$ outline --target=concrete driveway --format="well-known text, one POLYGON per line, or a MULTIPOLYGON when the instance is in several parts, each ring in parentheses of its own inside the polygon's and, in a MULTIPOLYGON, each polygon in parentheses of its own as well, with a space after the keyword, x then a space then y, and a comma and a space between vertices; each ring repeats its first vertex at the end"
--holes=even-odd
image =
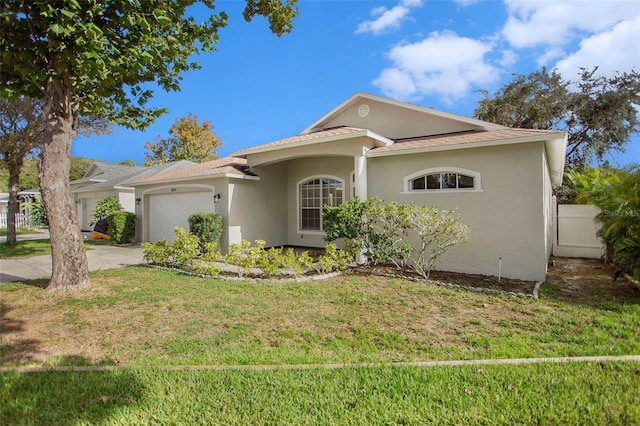
MULTIPOLYGON (((143 263, 143 254, 139 244, 119 246, 105 245, 94 245, 88 246, 86 252, 90 271, 95 271, 107 269, 111 269, 143 263)), ((0 283, 5 282, 24 281, 45 278, 50 278, 52 269, 52 262, 50 254, 42 256, 34 256, 26 258, 18 258, 0 259, 0 283)), ((18 240, 49 238, 48 232, 31 235, 18 236, 18 240)))

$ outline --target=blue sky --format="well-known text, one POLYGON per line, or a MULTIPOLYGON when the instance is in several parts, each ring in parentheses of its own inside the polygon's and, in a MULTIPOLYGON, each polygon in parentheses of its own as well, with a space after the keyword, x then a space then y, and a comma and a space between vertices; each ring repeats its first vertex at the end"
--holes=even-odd
MULTIPOLYGON (((541 67, 556 68, 568 79, 576 79, 580 68, 598 65, 600 74, 608 75, 640 68, 640 1, 477 1, 473 0, 441 1, 413 0, 379 1, 299 0, 300 17, 295 20, 292 33, 279 38, 269 32, 267 21, 260 17, 247 24, 242 17, 243 0, 217 0, 217 10, 229 13, 229 25, 220 31, 218 50, 210 55, 200 55, 198 61, 203 69, 184 74, 180 92, 156 92, 152 104, 165 107, 171 111, 143 132, 117 128, 109 135, 98 137, 76 137, 71 154, 111 162, 130 159, 140 164, 144 162, 145 142, 168 136, 168 130, 175 120, 192 112, 202 121, 208 118, 223 143, 218 155, 223 156, 237 150, 294 135, 359 90, 471 117, 482 90, 494 91, 510 80, 514 74, 526 74, 541 67)), ((625 153, 608 157, 615 166, 640 161, 640 138, 634 136, 625 153)))

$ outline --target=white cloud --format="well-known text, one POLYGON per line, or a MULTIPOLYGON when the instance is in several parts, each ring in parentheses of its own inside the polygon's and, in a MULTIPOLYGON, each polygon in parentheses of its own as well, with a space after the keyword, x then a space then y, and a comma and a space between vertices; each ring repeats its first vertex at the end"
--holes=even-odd
POLYGON ((373 82, 384 94, 393 98, 405 100, 418 100, 427 95, 437 95, 446 103, 466 95, 473 85, 484 85, 499 79, 498 70, 485 61, 484 55, 493 49, 492 44, 460 36, 452 32, 433 32, 425 39, 416 43, 399 45, 391 49, 387 55, 394 65, 382 71, 379 77, 373 82))
POLYGON ((622 72, 640 69, 640 15, 632 19, 619 23, 610 30, 602 32, 582 40, 577 51, 559 61, 555 66, 565 78, 576 79, 581 67, 590 68, 597 65, 599 74, 612 76, 616 70, 622 72))
POLYGON ((562 46, 584 35, 606 30, 619 22, 639 13, 640 7, 638 3, 626 1, 539 1, 505 0, 509 17, 501 33, 514 48, 528 48, 544 45, 562 46))
POLYGON ((502 58, 498 61, 499 65, 503 67, 504 68, 508 68, 514 65, 518 60, 518 54, 512 50, 504 50, 502 53, 502 58))
POLYGON ((414 8, 422 6, 423 2, 422 0, 401 0, 399 4, 390 9, 383 6, 375 8, 371 11, 371 15, 379 17, 374 20, 362 21, 357 27, 355 33, 365 33, 370 32, 374 34, 379 34, 400 28, 403 20, 407 19, 411 8, 414 8))

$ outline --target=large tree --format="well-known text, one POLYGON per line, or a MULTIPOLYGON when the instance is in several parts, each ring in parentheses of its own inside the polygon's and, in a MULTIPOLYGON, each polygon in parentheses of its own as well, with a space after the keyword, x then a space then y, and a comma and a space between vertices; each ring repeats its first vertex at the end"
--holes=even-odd
POLYGON ((526 75, 518 75, 511 81, 497 91, 493 97, 486 90, 473 115, 480 119, 512 127, 546 129, 558 129, 568 131, 567 160, 569 165, 578 166, 586 164, 593 160, 602 162, 605 154, 610 151, 624 151, 624 146, 633 134, 640 132, 637 107, 640 103, 640 74, 636 71, 617 73, 612 77, 597 75, 597 67, 582 70, 578 81, 564 80, 556 70, 550 71, 544 68, 526 75))
MULTIPOLYGON (((68 183, 71 143, 77 131, 79 116, 106 117, 109 121, 131 128, 144 128, 166 110, 146 105, 157 87, 167 91, 178 90, 182 72, 199 68, 193 56, 201 51, 212 52, 218 39, 217 31, 227 23, 227 14, 214 14, 215 0, 2 0, 0 4, 0 97, 13 99, 21 95, 44 100, 45 122, 44 141, 40 156, 40 188, 49 219, 52 250, 52 276, 47 289, 77 289, 89 284, 88 266, 82 238, 68 183), (196 5, 202 10, 208 10, 208 16, 200 23, 191 13, 196 5)), ((291 30, 293 18, 297 12, 294 0, 247 0, 243 18, 249 21, 258 14, 269 18, 271 32, 281 35, 291 30)))
POLYGON ((145 166, 150 166, 167 162, 180 160, 184 159, 196 162, 203 162, 212 160, 218 158, 217 149, 222 143, 213 131, 213 125, 207 120, 200 124, 197 115, 193 115, 190 111, 187 117, 178 118, 169 130, 170 137, 166 138, 157 137, 155 144, 147 142, 144 147, 151 152, 145 153, 145 166))
POLYGON ((19 202, 17 196, 19 189, 21 171, 26 157, 40 146, 44 140, 43 135, 44 124, 42 113, 43 101, 20 97, 13 101, 0 98, 0 160, 5 166, 9 173, 8 183, 9 197, 7 215, 7 244, 16 245, 16 234, 15 217, 19 210, 19 202))

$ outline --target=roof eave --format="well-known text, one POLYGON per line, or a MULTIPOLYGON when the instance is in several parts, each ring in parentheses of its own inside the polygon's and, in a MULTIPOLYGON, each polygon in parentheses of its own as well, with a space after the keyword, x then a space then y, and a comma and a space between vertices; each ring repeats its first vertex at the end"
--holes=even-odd
POLYGON ((566 139, 564 132, 559 132, 543 136, 537 135, 525 137, 485 141, 447 145, 428 147, 410 148, 399 150, 394 150, 377 152, 374 150, 367 152, 367 157, 378 157, 419 153, 426 152, 433 152, 484 147, 498 146, 516 144, 535 142, 546 142, 550 140, 566 139), (561 137, 548 137, 554 135, 561 137))
POLYGON ((152 185, 164 183, 173 183, 189 181, 206 179, 225 178, 240 179, 249 180, 260 180, 259 176, 252 175, 248 175, 233 173, 216 173, 218 174, 182 177, 163 179, 155 180, 151 181, 131 182, 130 184, 135 187, 148 185, 152 185))
POLYGON ((368 137, 376 141, 375 145, 380 147, 384 146, 388 146, 394 143, 394 141, 378 134, 367 129, 361 129, 361 130, 339 135, 327 136, 315 139, 311 139, 303 141, 293 142, 289 144, 277 145, 261 148, 250 148, 231 153, 230 156, 242 158, 247 158, 248 155, 299 147, 329 142, 333 142, 337 141, 362 137, 368 137))

